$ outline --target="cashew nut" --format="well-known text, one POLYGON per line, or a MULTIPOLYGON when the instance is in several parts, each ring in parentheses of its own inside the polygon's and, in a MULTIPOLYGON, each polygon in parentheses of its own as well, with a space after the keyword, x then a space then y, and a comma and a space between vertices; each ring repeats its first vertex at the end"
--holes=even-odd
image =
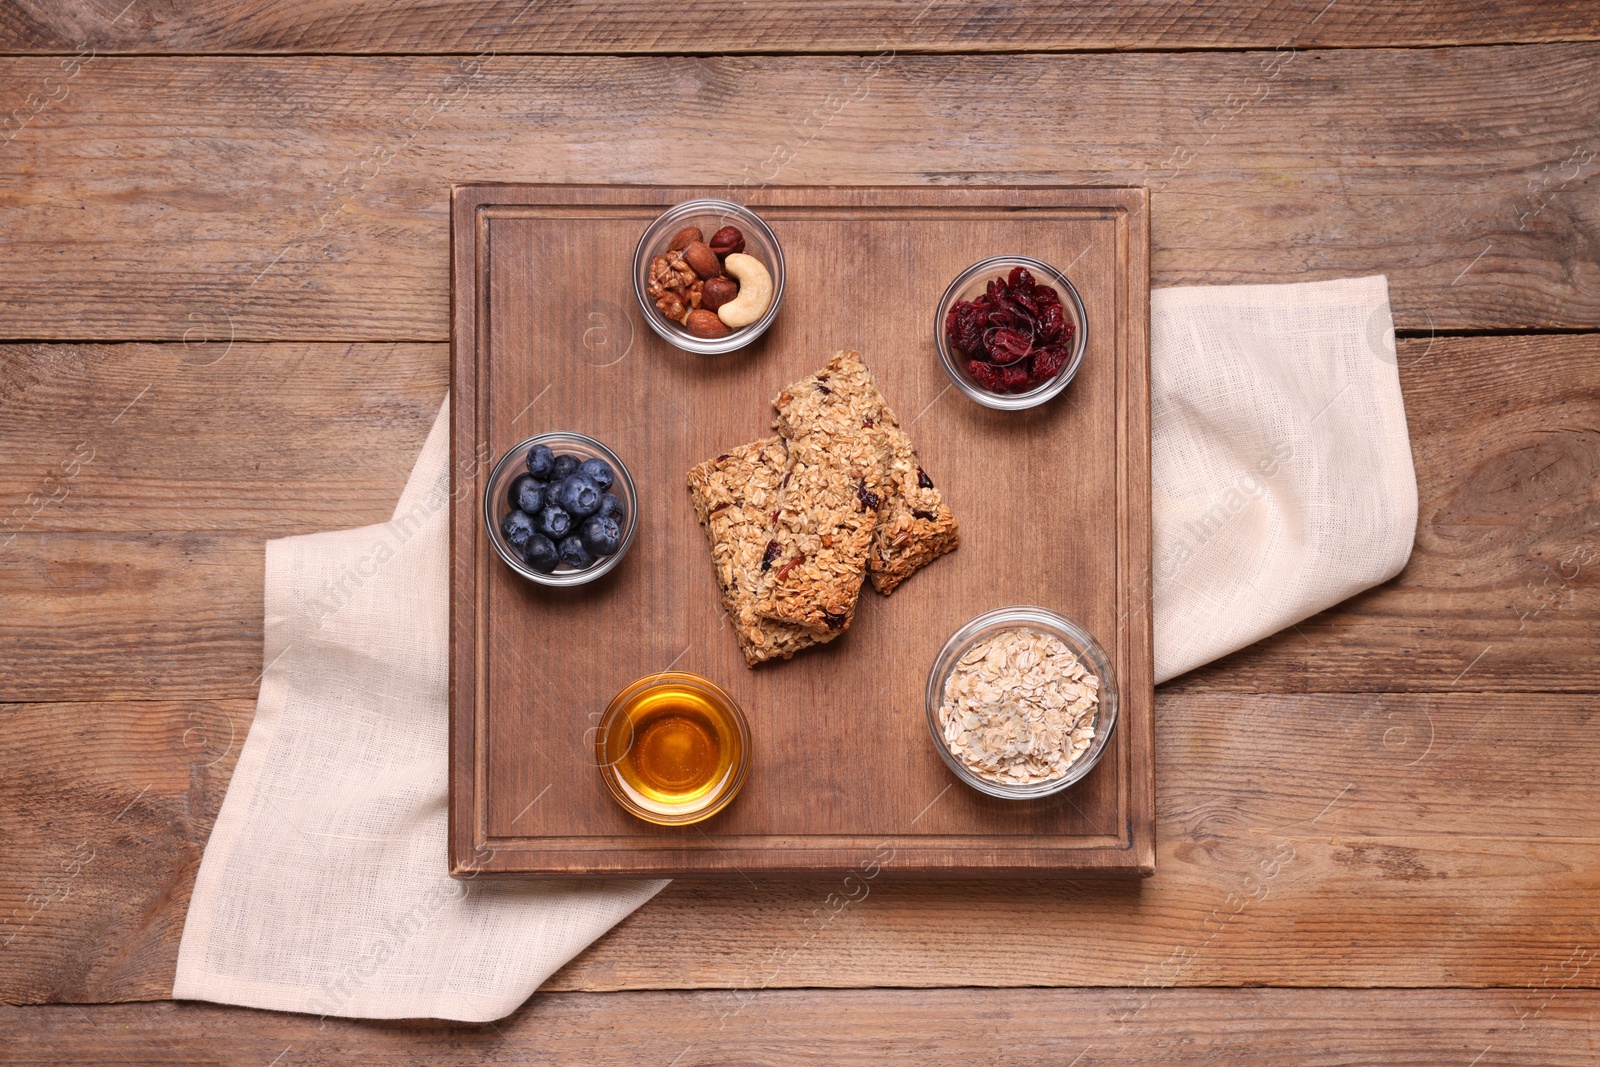
POLYGON ((716 313, 723 323, 731 328, 739 328, 755 322, 767 311, 772 299, 772 280, 768 271, 758 259, 743 253, 733 253, 726 257, 723 264, 725 271, 740 282, 739 294, 731 301, 720 306, 716 313))

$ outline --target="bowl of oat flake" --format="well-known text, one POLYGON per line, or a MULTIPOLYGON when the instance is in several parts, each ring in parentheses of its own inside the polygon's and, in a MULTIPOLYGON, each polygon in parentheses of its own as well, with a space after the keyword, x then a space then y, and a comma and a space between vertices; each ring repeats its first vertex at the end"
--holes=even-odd
POLYGON ((1119 696, 1114 671, 1103 649, 1085 629, 1063 615, 1037 606, 1013 606, 982 613, 957 630, 942 648, 930 670, 926 694, 927 722, 937 750, 956 777, 983 794, 1007 799, 1035 799, 1061 792, 1085 777, 1098 761, 1115 728, 1119 696))

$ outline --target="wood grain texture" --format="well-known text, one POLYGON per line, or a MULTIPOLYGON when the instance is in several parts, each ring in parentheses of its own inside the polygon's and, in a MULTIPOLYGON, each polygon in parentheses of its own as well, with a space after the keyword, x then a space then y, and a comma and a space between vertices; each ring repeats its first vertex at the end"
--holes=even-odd
POLYGON ((1592 260, 1600 214, 1595 152, 1600 143, 1600 46, 1583 43, 1505 48, 1053 56, 665 58, 12 58, 0 62, 0 99, 19 102, 0 122, 0 226, 11 254, 0 266, 0 332, 13 339, 445 340, 447 333, 447 196, 452 181, 614 182, 731 185, 734 192, 767 184, 1143 184, 1151 187, 1154 284, 1300 280, 1386 272, 1401 328, 1588 327, 1600 324, 1600 275, 1592 260))
POLYGON ((256 533, 155 532, 106 535, 21 533, 0 554, 0 696, 7 700, 113 699, 191 699, 201 693, 253 699, 262 665, 263 537, 256 533))
MULTIPOLYGON (((1592 890, 1600 874, 1600 755, 1591 743, 1597 711, 1593 696, 1490 697, 1479 694, 1283 697, 1162 693, 1157 703, 1158 873, 1142 883, 1048 880, 1005 882, 869 878, 865 897, 838 877, 677 882, 553 977, 549 989, 723 988, 745 993, 777 987, 1123 985, 1141 990, 1176 985, 1600 987, 1592 890)), ((194 866, 253 709, 248 701, 9 706, 0 711, 0 753, 10 771, 0 782, 0 839, 19 842, 0 875, 0 999, 16 1002, 156 999, 168 996, 194 866), (93 854, 78 874, 60 867, 93 854)))
POLYGON ((5 874, 0 875, 0 1000, 101 1000, 109 989, 140 990, 145 998, 164 982, 168 993, 188 903, 201 855, 253 715, 253 702, 164 701, 111 704, 0 705, 0 839, 6 842, 5 874))
POLYGON ((476 52, 730 54, 753 52, 860 52, 888 47, 915 52, 1051 51, 1306 47, 1365 47, 1587 40, 1600 38, 1600 17, 1582 1, 1497 0, 1486 8, 1434 2, 1348 0, 1326 8, 1323 0, 1184 3, 1177 0, 1097 0, 1091 3, 1034 2, 994 7, 876 2, 831 5, 821 18, 815 5, 793 1, 719 7, 715 18, 685 19, 679 10, 643 0, 551 6, 478 0, 444 3, 433 0, 298 0, 294 2, 182 3, 177 0, 140 0, 130 9, 87 1, 18 0, 0 12, 0 52, 69 52, 88 44, 102 53, 411 53, 476 52))
MULTIPOLYGON (((657 337, 642 320, 629 282, 635 237, 667 206, 717 194, 697 188, 462 186, 454 199, 451 587, 451 871, 489 874, 681 874, 838 871, 1148 873, 1154 859, 1151 739, 1153 673, 1148 615, 1150 554, 1147 214, 1143 189, 767 189, 751 203, 780 240, 787 279, 783 304, 768 333, 721 361, 689 356, 657 337), (849 632, 790 661, 748 669, 728 627, 707 546, 684 485, 690 467, 771 432, 773 396, 821 368, 840 347, 858 348, 962 526, 962 548, 922 571, 887 600, 866 591, 849 632), (1116 727, 1098 766, 1066 795, 1026 802, 1000 802, 959 785, 931 745, 924 713, 928 666, 952 631, 984 610, 1037 602, 1077 620, 1105 649, 1120 690, 1116 727), (997 412, 961 398, 938 363, 927 317, 948 282, 972 262, 1017 247, 1046 225, 1030 251, 1048 263, 1076 262, 1072 279, 1086 309, 1088 348, 1066 395, 1028 412, 997 412), (651 826, 621 810, 594 772, 594 722, 624 686, 674 665, 725 687, 753 720, 749 780, 728 810, 692 828, 651 826), (639 487, 637 541, 612 574, 575 590, 547 590, 511 572, 486 539, 482 502, 495 460, 540 429, 576 429, 614 449, 639 487), (628 322, 632 345, 589 346, 597 315, 628 322), (1064 527, 1075 531, 1073 553, 1007 552, 1013 543, 1043 544, 1064 527), (870 282, 838 264, 875 264, 870 282), (1027 501, 1000 512, 994 499, 1027 501)), ((693 219, 709 234, 721 219, 693 219)))
POLYGON ((746 1065, 1033 1065, 1229 1064, 1235 1067, 1343 1067, 1353 1062, 1432 1067, 1531 1065, 1555 1067, 1593 1063, 1597 1045, 1592 1020, 1600 994, 1569 990, 1402 991, 1298 990, 1205 991, 1033 990, 992 991, 955 989, 935 991, 772 991, 738 998, 722 993, 540 994, 505 1021, 479 1026, 433 1022, 376 1023, 176 1003, 95 1007, 0 1008, 0 1038, 13 1064, 58 1067, 120 1063, 188 1065, 379 1063, 424 1063, 447 1067, 492 1063, 746 1065))
MULTIPOLYGON (((0 347, 0 378, 23 388, 0 396, 0 529, 0 549, 0 700, 253 699, 261 661, 262 541, 270 537, 386 520, 442 394, 448 352, 442 345, 416 350, 337 346, 268 345, 255 350, 256 362, 184 369, 174 347, 117 346, 80 355, 73 346, 35 350, 0 347), (308 376, 318 384, 313 396, 285 395, 278 409, 305 444, 282 438, 268 409, 275 389, 308 376), (210 394, 227 391, 261 407, 261 417, 230 420, 209 413, 210 394), (163 366, 174 368, 112 427, 105 423, 163 366), (71 478, 65 466, 81 439, 96 457, 71 478), (17 365, 52 370, 34 380, 5 377, 17 365), (256 506, 255 492, 283 502, 276 513, 256 506), (173 534, 173 525, 217 529, 173 534), (205 506, 187 508, 185 493, 205 506)), ((1417 548, 1400 577, 1168 686, 1192 691, 1597 690, 1600 653, 1592 637, 1600 609, 1593 530, 1600 519, 1600 338, 1569 336, 1534 338, 1441 338, 1402 341, 1400 362, 1421 500, 1417 548)))
POLYGON ((24 530, 86 531, 253 529, 281 536, 387 520, 447 390, 446 350, 440 345, 257 345, 202 342, 197 336, 189 345, 16 345, 0 347, 0 547, 24 530))

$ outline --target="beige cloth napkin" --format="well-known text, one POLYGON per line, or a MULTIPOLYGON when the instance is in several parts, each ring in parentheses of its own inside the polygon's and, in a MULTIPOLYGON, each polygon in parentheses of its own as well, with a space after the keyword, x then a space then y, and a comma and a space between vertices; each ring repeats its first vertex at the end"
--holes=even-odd
MULTIPOLYGON (((386 524, 267 542, 264 663, 257 712, 198 873, 181 945, 173 996, 324 1015, 488 1021, 509 1014, 555 970, 667 884, 660 881, 455 881, 446 872, 448 404, 441 410, 395 512, 386 524)), ((1399 385, 1385 279, 1379 277, 1329 283, 1173 289, 1152 294, 1155 653, 1161 681, 1243 646, 1396 574, 1408 556, 1415 522, 1416 491, 1399 385)))
POLYGON ((1252 643, 1396 575, 1409 559, 1417 516, 1417 490, 1400 387, 1386 278, 1372 277, 1316 283, 1168 288, 1151 293, 1153 578, 1155 676, 1159 683, 1252 643))

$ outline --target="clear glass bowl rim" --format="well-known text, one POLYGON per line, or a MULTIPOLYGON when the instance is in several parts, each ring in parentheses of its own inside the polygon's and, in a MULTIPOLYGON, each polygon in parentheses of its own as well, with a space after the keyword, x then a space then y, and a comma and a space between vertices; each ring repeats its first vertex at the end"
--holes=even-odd
POLYGON ((538 584, 553 587, 572 587, 592 582, 612 570, 628 552, 633 542, 638 522, 638 492, 625 463, 605 444, 584 434, 570 431, 549 431, 528 438, 509 448, 492 469, 485 485, 482 504, 487 536, 500 558, 521 576, 538 584), (506 465, 511 462, 524 463, 527 450, 542 442, 553 447, 574 442, 597 453, 611 464, 617 475, 617 481, 624 489, 624 501, 629 511, 621 545, 616 553, 585 569, 545 574, 531 569, 505 542, 499 528, 496 498, 500 495, 497 490, 506 465))
POLYGON ((740 792, 748 774, 751 745, 751 734, 748 721, 739 703, 725 690, 712 680, 690 672, 665 671, 640 677, 619 691, 603 713, 595 731, 595 757, 603 781, 616 802, 629 814, 656 825, 675 826, 698 823, 722 811, 740 792), (629 700, 640 694, 664 685, 693 686, 708 694, 727 711, 741 742, 741 756, 738 764, 720 792, 715 794, 706 806, 678 814, 665 814, 641 808, 630 799, 616 781, 616 773, 605 757, 605 742, 609 728, 629 700))
POLYGON ((1005 799, 1038 799, 1062 792, 1087 776, 1098 762, 1114 732, 1118 717, 1119 692, 1114 666, 1098 642, 1082 626, 1058 612, 1035 605, 1014 605, 983 612, 958 628, 944 644, 930 669, 926 692, 926 719, 933 745, 950 770, 967 785, 987 795, 1005 799), (956 662, 973 644, 990 633, 1012 628, 1034 628, 1060 636, 1081 659, 1086 657, 1100 681, 1095 735, 1088 749, 1061 778, 1028 785, 1007 786, 978 777, 949 751, 938 716, 947 679, 956 662))
POLYGON ((1076 289, 1064 272, 1041 260, 1023 255, 1008 254, 989 257, 965 269, 948 286, 936 307, 934 334, 941 363, 953 383, 975 403, 997 410, 1025 410, 1044 404, 1064 391, 1078 372, 1086 351, 1089 326, 1086 310, 1076 289), (1015 266, 1025 266, 1038 277, 1043 276, 1053 279, 1075 317, 1076 327, 1073 352, 1068 363, 1053 380, 1025 393, 1013 394, 994 394, 972 383, 959 368, 945 336, 944 322, 950 307, 977 277, 1015 266))
POLYGON ((682 202, 667 209, 646 226, 636 247, 632 274, 634 290, 642 315, 655 333, 674 346, 687 351, 708 355, 724 354, 745 347, 765 333, 775 318, 783 300, 786 282, 786 267, 781 244, 766 222, 750 208, 731 201, 714 198, 700 198, 682 202), (645 290, 645 270, 656 244, 671 236, 670 229, 687 219, 704 214, 735 218, 742 225, 757 230, 770 249, 773 262, 765 264, 773 279, 773 299, 765 314, 754 323, 722 338, 698 338, 665 319, 645 290))

